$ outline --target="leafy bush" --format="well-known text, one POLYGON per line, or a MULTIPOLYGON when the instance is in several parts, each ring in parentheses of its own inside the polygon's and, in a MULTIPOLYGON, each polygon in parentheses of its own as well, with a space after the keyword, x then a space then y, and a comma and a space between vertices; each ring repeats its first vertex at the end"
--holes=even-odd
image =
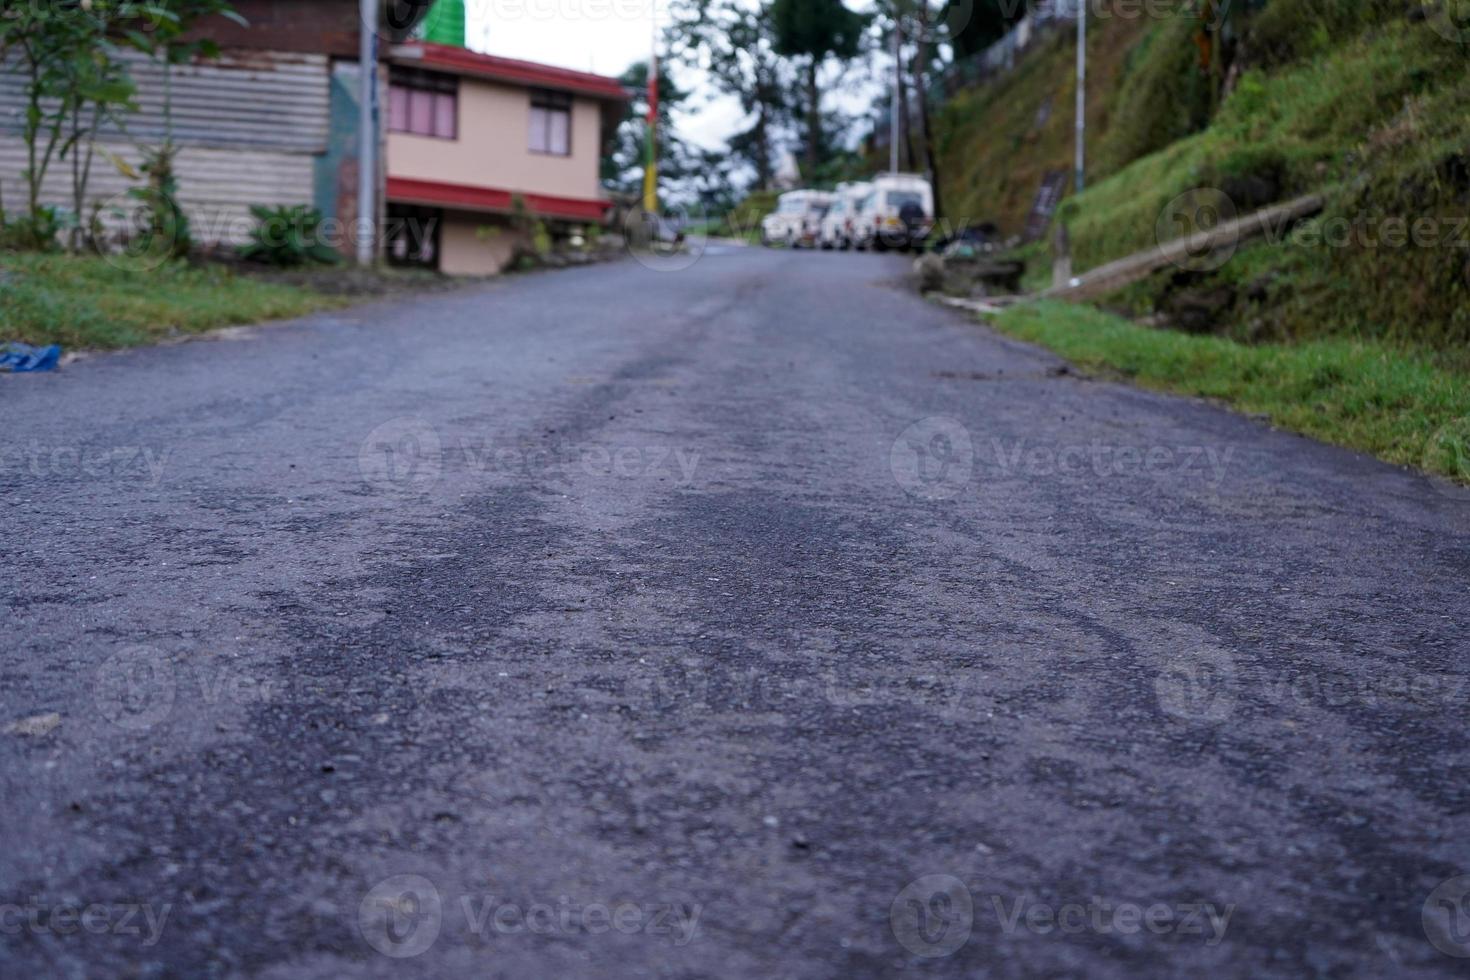
POLYGON ((323 216, 319 210, 303 205, 271 208, 257 205, 250 208, 259 223, 251 233, 252 243, 241 248, 242 257, 249 260, 264 262, 281 267, 293 267, 309 263, 334 264, 340 260, 340 254, 323 240, 321 230, 323 216))
POLYGON ((13 220, 6 220, 0 212, 0 249, 46 251, 54 250, 58 243, 58 237, 66 224, 60 212, 53 207, 40 204, 33 213, 26 213, 13 220))
POLYGON ((178 184, 174 169, 177 148, 170 142, 155 149, 145 151, 145 161, 141 168, 148 178, 145 186, 131 189, 127 194, 139 204, 139 211, 134 217, 136 238, 127 245, 130 253, 152 255, 161 258, 184 258, 193 245, 189 221, 177 199, 178 184))

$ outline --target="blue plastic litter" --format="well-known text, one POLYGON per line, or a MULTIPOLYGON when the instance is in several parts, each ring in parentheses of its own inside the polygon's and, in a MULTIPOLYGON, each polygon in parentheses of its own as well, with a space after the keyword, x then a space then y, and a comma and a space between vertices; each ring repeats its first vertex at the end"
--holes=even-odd
POLYGON ((27 372, 50 371, 57 367, 63 350, 58 344, 39 347, 16 342, 12 342, 0 348, 0 371, 27 372))

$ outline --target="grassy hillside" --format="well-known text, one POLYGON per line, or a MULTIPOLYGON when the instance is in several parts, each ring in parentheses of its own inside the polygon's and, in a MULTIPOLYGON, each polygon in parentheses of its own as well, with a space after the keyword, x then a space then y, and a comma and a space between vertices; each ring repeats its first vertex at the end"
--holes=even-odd
MULTIPOLYGON (((1089 97, 1108 104, 1091 120, 1089 186, 1060 207, 1077 271, 1092 268, 1213 222, 1217 215, 1243 214, 1309 192, 1325 199, 1322 214, 1186 268, 1169 269, 1119 292, 1102 304, 1142 323, 1130 323, 1102 311, 1051 304, 1021 306, 1000 320, 1001 329, 1052 348, 1084 365, 1115 370, 1145 385, 1220 398, 1285 427, 1470 483, 1470 112, 1470 33, 1435 17, 1445 3, 1470 11, 1470 0, 1238 0, 1231 65, 1202 69, 1195 23, 1184 17, 1132 21, 1132 34, 1104 18, 1089 37, 1089 49, 1111 81, 1089 97)), ((964 214, 998 218, 1006 232, 1017 232, 1041 172, 1066 166, 1070 151, 1070 45, 1060 38, 1014 74, 956 99, 945 114, 947 158, 965 170, 950 195, 964 214), (1048 97, 1056 110, 1045 127, 1028 123, 1048 97)), ((1028 288, 1036 289, 1048 280, 1048 244, 1029 246, 1028 288)))
MULTIPOLYGON (((1088 190, 1064 203, 1059 215, 1069 231, 1076 269, 1089 269, 1188 230, 1195 210, 1171 203, 1197 188, 1240 215, 1308 191, 1325 195, 1327 211, 1312 221, 1241 250, 1214 272, 1171 271, 1116 297, 1114 305, 1192 330, 1207 330, 1245 341, 1293 341, 1328 336, 1368 336, 1433 349, 1453 359, 1470 343, 1470 58, 1470 46, 1418 0, 1270 0, 1237 22, 1239 42, 1227 97, 1218 100, 1191 39, 1198 26, 1190 17, 1101 19, 1088 40, 1095 65, 1088 190)), ((1010 76, 955 98, 943 116, 950 217, 994 218, 1007 233, 1019 230, 1042 172, 1066 167, 1070 158, 1071 44, 1059 37, 1010 76), (1050 99, 1051 118, 1038 127, 1038 111, 1050 99)))
MULTIPOLYGON (((946 218, 953 224, 994 222, 1004 235, 1020 234, 1044 175, 1049 171, 1072 172, 1076 85, 1074 36, 1063 30, 1028 53, 1011 74, 956 94, 937 116, 936 129, 946 218)), ((1088 126, 1095 139, 1109 133, 1117 105, 1106 96, 1118 89, 1131 51, 1147 36, 1149 23, 1141 18, 1101 20, 1089 34, 1088 126)))

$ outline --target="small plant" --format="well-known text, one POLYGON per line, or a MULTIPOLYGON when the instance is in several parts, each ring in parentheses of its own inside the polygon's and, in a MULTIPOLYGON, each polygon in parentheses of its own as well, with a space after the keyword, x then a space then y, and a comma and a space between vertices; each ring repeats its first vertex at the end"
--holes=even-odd
POLYGON ((160 259, 186 257, 193 244, 189 221, 177 199, 178 184, 173 167, 178 148, 171 143, 165 143, 155 149, 144 149, 145 161, 141 167, 148 180, 144 186, 131 189, 127 194, 139 204, 133 217, 136 227, 132 230, 135 237, 127 244, 130 252, 152 255, 160 259))
POLYGON ((13 250, 52 251, 57 247, 60 233, 64 230, 66 223, 62 215, 56 208, 41 204, 34 212, 24 213, 20 217, 7 221, 0 217, 0 249, 13 250))
POLYGON ((252 206, 250 210, 259 223, 251 233, 251 243, 240 248, 242 257, 249 260, 264 262, 280 267, 293 267, 309 263, 334 264, 341 260, 338 252, 323 240, 321 230, 323 216, 319 210, 302 205, 276 207, 252 206))

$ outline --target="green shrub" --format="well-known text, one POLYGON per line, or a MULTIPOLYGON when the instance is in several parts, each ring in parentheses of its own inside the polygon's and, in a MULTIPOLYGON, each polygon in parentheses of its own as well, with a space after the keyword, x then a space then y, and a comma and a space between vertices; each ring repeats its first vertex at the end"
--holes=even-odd
POLYGON ((193 246, 190 223, 177 198, 178 184, 174 168, 178 148, 168 142, 158 148, 144 151, 145 158, 142 169, 147 177, 146 185, 128 190, 128 196, 139 203, 141 213, 137 215, 136 239, 126 244, 129 253, 135 255, 145 254, 162 258, 184 258, 193 246))
POLYGON ((275 207, 252 206, 250 210, 259 223, 251 233, 252 243, 241 248, 241 256, 249 260, 264 262, 281 267, 292 267, 309 263, 334 264, 340 260, 340 254, 323 240, 321 232, 322 214, 316 209, 303 205, 275 207))
POLYGON ((51 251, 57 247, 59 234, 67 224, 60 212, 54 207, 42 205, 34 215, 24 214, 13 220, 0 221, 0 249, 10 250, 51 251))
POLYGON ((1270 0, 1262 10, 1252 16, 1249 23, 1249 41, 1242 55, 1254 66, 1276 67, 1320 55, 1342 41, 1356 36, 1369 27, 1405 16, 1412 0, 1274 0, 1270 0))

